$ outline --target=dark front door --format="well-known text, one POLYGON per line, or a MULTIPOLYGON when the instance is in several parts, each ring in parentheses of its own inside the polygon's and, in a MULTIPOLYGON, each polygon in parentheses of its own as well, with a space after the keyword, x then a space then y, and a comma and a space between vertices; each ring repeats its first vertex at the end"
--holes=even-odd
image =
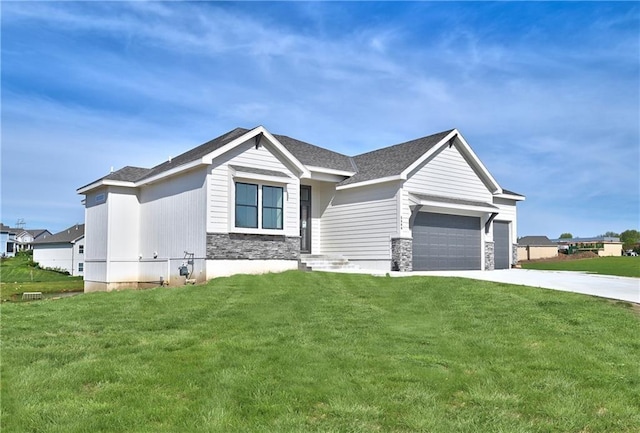
POLYGON ((311 186, 300 185, 300 224, 301 248, 301 253, 306 254, 311 253, 311 186))
POLYGON ((495 269, 509 269, 509 257, 511 252, 509 230, 509 222, 494 221, 494 251, 495 269))

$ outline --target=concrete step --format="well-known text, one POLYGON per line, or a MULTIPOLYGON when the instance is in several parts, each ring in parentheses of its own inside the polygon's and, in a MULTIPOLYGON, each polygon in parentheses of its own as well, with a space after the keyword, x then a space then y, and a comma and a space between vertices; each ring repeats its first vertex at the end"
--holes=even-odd
POLYGON ((299 262, 299 269, 304 271, 321 270, 325 271, 336 270, 349 270, 358 269, 358 266, 350 263, 347 259, 341 256, 329 255, 301 255, 299 262))

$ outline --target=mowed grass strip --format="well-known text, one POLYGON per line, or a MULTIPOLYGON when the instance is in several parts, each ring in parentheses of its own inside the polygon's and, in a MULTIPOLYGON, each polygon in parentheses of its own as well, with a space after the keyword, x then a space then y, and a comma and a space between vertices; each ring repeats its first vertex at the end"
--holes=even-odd
POLYGON ((640 318, 632 306, 574 294, 462 279, 428 277, 392 278, 340 274, 290 272, 260 276, 239 276, 213 280, 209 285, 89 294, 62 300, 2 304, 2 432, 438 432, 636 432, 640 430, 640 318))
POLYGON ((640 257, 634 257, 622 256, 620 257, 600 257, 584 259, 551 261, 521 262, 521 266, 527 269, 579 271, 608 275, 640 278, 640 257))
POLYGON ((0 300, 14 300, 19 299, 19 295, 25 292, 31 292, 54 293, 83 291, 83 281, 82 277, 74 277, 57 272, 33 267, 27 255, 22 254, 15 257, 3 259, 0 263, 0 300))

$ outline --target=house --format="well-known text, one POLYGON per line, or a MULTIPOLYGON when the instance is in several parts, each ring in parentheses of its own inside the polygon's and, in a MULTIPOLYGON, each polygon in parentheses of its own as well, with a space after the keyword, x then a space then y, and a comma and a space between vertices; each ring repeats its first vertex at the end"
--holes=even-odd
POLYGON ((553 240, 558 246, 559 251, 568 254, 591 251, 597 253, 599 257, 612 256, 621 256, 623 253, 623 244, 618 237, 607 237, 601 236, 599 237, 560 239, 553 240))
POLYGON ((53 234, 45 229, 22 229, 15 231, 17 232, 16 239, 16 252, 33 250, 32 243, 36 240, 44 236, 50 236, 53 234))
POLYGON ((16 230, 4 225, 5 224, 0 223, 0 257, 14 257, 16 250, 15 243, 16 245, 16 230))
POLYGON ((33 260, 43 268, 57 269, 69 272, 70 275, 77 276, 82 276, 84 273, 84 266, 85 224, 76 224, 58 233, 51 235, 45 234, 33 242, 33 260))
POLYGON ((510 268, 517 260, 516 237, 516 203, 525 197, 502 188, 478 158, 461 134, 454 129, 352 157, 285 136, 272 134, 262 126, 251 129, 238 128, 152 168, 124 167, 78 189, 78 193, 84 195, 86 232, 85 291, 164 284, 183 284, 185 280, 204 281, 218 276, 296 269, 300 261, 320 255, 341 257, 362 268, 389 271, 510 268))
POLYGON ((518 240, 518 261, 527 260, 533 260, 557 257, 558 253, 558 246, 546 236, 525 236, 518 240))

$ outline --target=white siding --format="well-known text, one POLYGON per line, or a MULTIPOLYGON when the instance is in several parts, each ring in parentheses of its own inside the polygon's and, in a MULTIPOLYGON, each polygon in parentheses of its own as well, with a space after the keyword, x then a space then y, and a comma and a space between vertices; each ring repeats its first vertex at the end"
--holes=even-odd
POLYGON ((34 255, 33 259, 43 268, 48 268, 65 270, 71 274, 74 268, 73 257, 73 245, 69 243, 63 243, 57 244, 41 244, 36 246, 34 250, 34 255))
POLYGON ((398 233, 397 203, 396 194, 398 190, 398 183, 388 183, 337 191, 331 203, 324 213, 321 225, 321 242, 323 254, 339 254, 353 260, 389 260, 391 256, 391 238, 398 233))
POLYGON ((506 221, 511 222, 511 231, 510 235, 512 243, 516 243, 517 237, 517 218, 516 201, 507 199, 497 198, 493 198, 493 204, 499 208, 499 212, 495 220, 502 221, 506 221))
POLYGON ((451 147, 446 146, 445 148, 424 164, 414 173, 410 175, 404 186, 410 192, 421 194, 432 195, 487 202, 491 202, 492 194, 461 154, 455 146, 451 147))
POLYGON ((408 234, 411 211, 408 193, 438 196, 491 203, 493 196, 487 187, 458 150, 456 146, 446 147, 411 174, 404 185, 401 201, 401 224, 403 236, 408 234))
POLYGON ((107 282, 108 218, 108 206, 109 198, 105 189, 95 191, 91 192, 86 195, 85 222, 85 232, 84 277, 85 281, 107 282), (105 200, 97 202, 96 197, 102 193, 105 200))
POLYGON ((206 249, 206 170, 201 169, 146 186, 141 187, 140 196, 140 216, 139 247, 135 255, 140 267, 139 282, 158 282, 161 276, 165 281, 179 276, 178 268, 185 257, 185 251, 193 254, 198 263, 193 269, 204 278, 206 249))
POLYGON ((288 176, 290 180, 274 181, 251 180, 251 174, 241 180, 259 184, 278 185, 286 188, 284 208, 284 230, 279 233, 289 236, 299 236, 299 180, 292 172, 290 168, 271 153, 269 144, 265 143, 256 149, 252 139, 214 160, 208 178, 208 206, 207 231, 213 233, 226 233, 233 230, 233 204, 234 184, 229 165, 267 170, 279 172, 288 176))
POLYGON ((108 197, 109 220, 108 225, 108 255, 107 278, 109 282, 138 282, 138 260, 139 242, 140 208, 136 189, 117 187, 110 187, 108 197))

